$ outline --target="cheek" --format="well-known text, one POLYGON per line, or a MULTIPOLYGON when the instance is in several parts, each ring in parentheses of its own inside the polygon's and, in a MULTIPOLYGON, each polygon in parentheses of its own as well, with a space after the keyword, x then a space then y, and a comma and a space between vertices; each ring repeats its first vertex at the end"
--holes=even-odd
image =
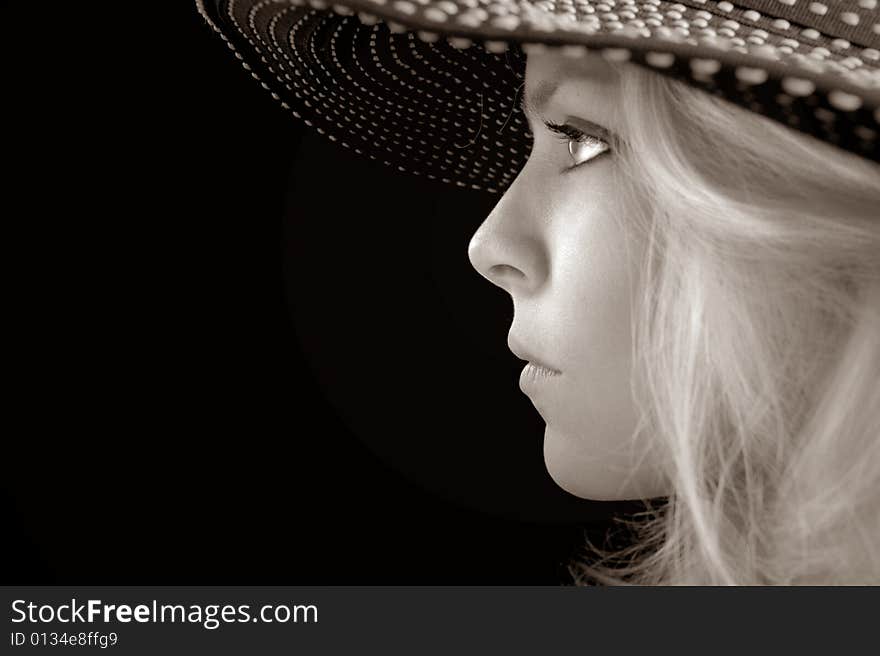
POLYGON ((606 401, 616 401, 611 405, 615 407, 626 401, 619 392, 628 385, 631 362, 632 331, 631 324, 639 255, 613 219, 596 207, 592 214, 584 214, 588 218, 567 236, 554 272, 556 277, 554 306, 558 309, 559 326, 565 333, 565 359, 575 380, 590 394, 607 396, 606 401))
POLYGON ((598 277, 586 276, 576 294, 571 295, 578 300, 568 306, 565 367, 566 383, 563 389, 564 399, 553 427, 578 438, 575 446, 589 450, 594 458, 613 459, 615 453, 628 446, 637 421, 637 411, 631 390, 632 346, 630 295, 624 272, 619 270, 619 263, 598 258, 592 262, 598 277))
POLYGON ((613 220, 596 212, 588 215, 589 225, 571 233, 558 265, 554 305, 558 309, 559 327, 564 334, 565 384, 555 413, 547 417, 545 440, 545 462, 550 473, 561 487, 579 496, 595 499, 638 498, 643 491, 657 492, 656 482, 651 482, 654 459, 644 457, 651 446, 643 436, 634 441, 639 415, 631 389, 632 346, 631 305, 635 288, 640 251, 628 239, 613 220))

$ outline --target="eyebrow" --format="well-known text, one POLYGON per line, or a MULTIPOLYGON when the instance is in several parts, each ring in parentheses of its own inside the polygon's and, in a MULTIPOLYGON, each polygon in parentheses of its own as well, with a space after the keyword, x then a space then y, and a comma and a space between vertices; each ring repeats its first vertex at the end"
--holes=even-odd
POLYGON ((534 92, 528 96, 524 90, 520 105, 524 113, 531 118, 535 118, 540 116, 560 86, 560 82, 556 80, 545 80, 540 82, 534 92))
POLYGON ((602 86, 611 82, 617 75, 613 67, 599 59, 592 58, 587 60, 573 60, 566 57, 555 67, 554 76, 542 80, 538 83, 534 92, 530 97, 523 96, 521 104, 524 111, 532 116, 539 115, 546 107, 558 89, 563 83, 572 79, 581 80, 590 80, 602 86))
MULTIPOLYGON (((527 95, 525 90, 521 98, 520 105, 523 112, 528 118, 533 120, 537 118, 546 123, 542 116, 543 112, 558 90, 562 83, 555 79, 541 81, 532 94, 527 95)), ((586 132, 607 141, 617 138, 614 132, 599 124, 580 117, 570 117, 571 121, 587 131, 586 132)))

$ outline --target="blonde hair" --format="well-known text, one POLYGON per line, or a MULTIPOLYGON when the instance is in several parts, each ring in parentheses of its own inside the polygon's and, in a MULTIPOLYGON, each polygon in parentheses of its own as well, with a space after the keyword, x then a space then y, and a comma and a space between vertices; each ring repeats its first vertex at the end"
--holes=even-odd
POLYGON ((643 413, 643 428, 670 459, 668 501, 625 523, 634 530, 635 542, 622 550, 606 551, 588 542, 587 560, 571 567, 577 584, 786 585, 880 584, 880 166, 680 82, 630 64, 614 65, 622 74, 620 116, 625 143, 616 144, 622 225, 648 245, 633 312, 633 393, 643 413), (651 200, 640 214, 624 214, 647 199, 651 200))

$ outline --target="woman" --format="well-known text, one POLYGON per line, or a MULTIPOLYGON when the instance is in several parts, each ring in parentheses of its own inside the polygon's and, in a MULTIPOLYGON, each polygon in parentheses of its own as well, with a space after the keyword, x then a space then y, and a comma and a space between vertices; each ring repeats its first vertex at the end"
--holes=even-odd
MULTIPOLYGON (((767 108, 773 101, 790 108, 813 94, 791 78, 778 83, 792 94, 753 94, 748 84, 762 85, 775 65, 734 69, 742 85, 699 89, 698 79, 683 81, 612 55, 531 46, 525 66, 523 106, 533 140, 524 166, 514 158, 500 184, 505 194, 470 241, 469 258, 478 272, 512 296, 515 310, 507 344, 518 358, 529 361, 519 383, 545 421, 544 455, 548 471, 561 487, 578 496, 601 500, 667 498, 640 522, 635 545, 615 555, 592 547, 580 582, 659 584, 880 584, 880 159, 864 114, 853 114, 875 100, 873 79, 860 97, 852 85, 826 105, 812 104, 821 125, 791 111, 785 124, 767 108)), ((852 30, 851 38, 861 37, 865 62, 873 61, 872 37, 852 30)), ((665 66, 649 29, 651 65, 665 66)), ((839 74, 841 86, 855 77, 830 66, 816 75, 839 74)), ((853 16, 876 11, 869 0, 858 0, 853 16)), ((448 159, 449 183, 466 175, 448 159)))
MULTIPOLYGON (((647 71, 591 59, 580 75, 566 75, 542 114, 530 110, 536 140, 528 163, 472 239, 469 254, 477 271, 511 295, 515 310, 508 343, 517 357, 560 371, 550 376, 525 368, 520 383, 546 422, 544 452, 548 471, 563 488, 586 499, 632 499, 671 495, 671 502, 644 534, 658 549, 641 567, 648 583, 880 583, 880 258, 880 172, 876 165, 813 143, 782 126, 647 71), (587 117, 613 135, 607 141, 566 135, 570 151, 543 122, 562 123, 587 117)), ((529 56, 525 95, 555 77, 560 55, 529 56)))

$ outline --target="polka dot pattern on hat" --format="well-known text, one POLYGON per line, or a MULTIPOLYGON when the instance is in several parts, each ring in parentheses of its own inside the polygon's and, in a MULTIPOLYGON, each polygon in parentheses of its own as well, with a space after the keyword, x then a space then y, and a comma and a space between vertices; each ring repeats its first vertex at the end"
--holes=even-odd
POLYGON ((552 48, 574 58, 593 52, 610 61, 629 62, 675 78, 858 155, 880 162, 880 15, 875 0, 761 0, 669 2, 662 0, 353 0, 332 4, 323 0, 196 0, 198 9, 255 79, 292 115, 332 141, 400 171, 475 190, 502 194, 522 169, 531 149, 531 132, 519 106, 527 54, 552 48))

